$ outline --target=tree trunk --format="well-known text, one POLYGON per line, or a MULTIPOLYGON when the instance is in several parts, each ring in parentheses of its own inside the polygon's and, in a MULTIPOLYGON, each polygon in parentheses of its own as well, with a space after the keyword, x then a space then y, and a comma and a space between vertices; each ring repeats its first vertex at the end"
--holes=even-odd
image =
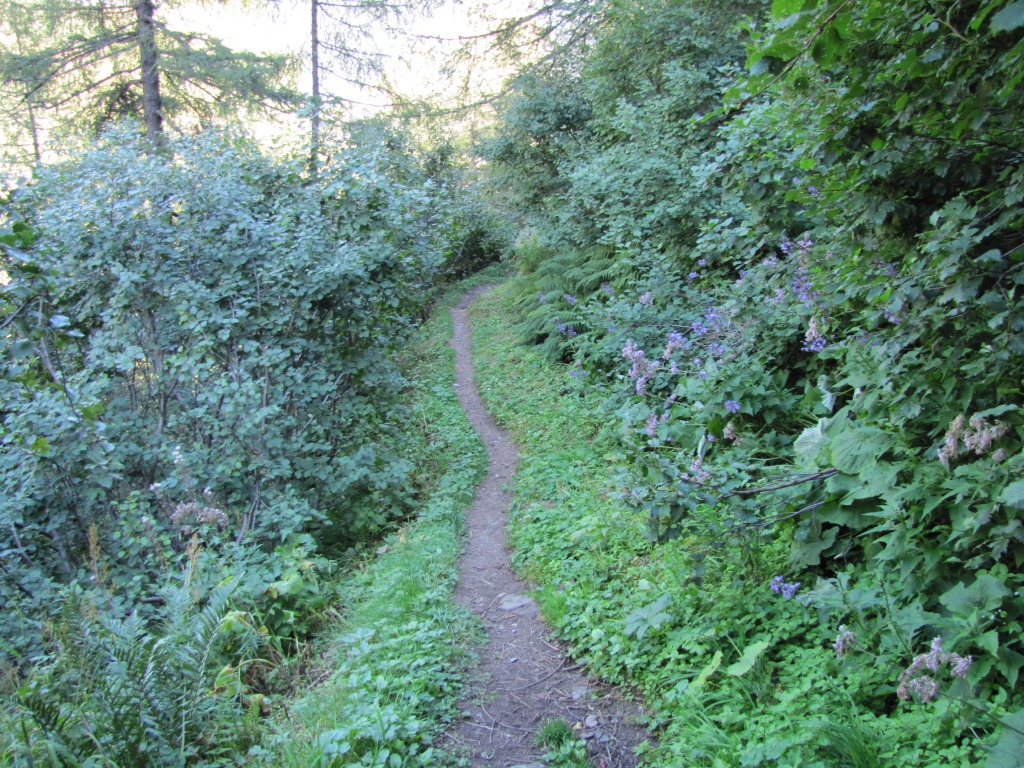
POLYGON ((147 137, 157 145, 162 145, 164 141, 162 107, 157 60, 157 50, 154 25, 154 0, 137 0, 134 7, 137 19, 137 36, 141 61, 141 79, 143 91, 143 110, 147 137))
POLYGON ((319 63, 319 49, 320 45, 318 27, 319 0, 310 0, 311 10, 311 53, 312 91, 310 116, 311 124, 310 147, 310 174, 315 177, 318 171, 319 161, 321 117, 320 72, 319 63))
POLYGON ((42 166, 42 155, 39 134, 39 129, 34 110, 30 101, 27 106, 33 149, 33 154, 36 166, 42 166))

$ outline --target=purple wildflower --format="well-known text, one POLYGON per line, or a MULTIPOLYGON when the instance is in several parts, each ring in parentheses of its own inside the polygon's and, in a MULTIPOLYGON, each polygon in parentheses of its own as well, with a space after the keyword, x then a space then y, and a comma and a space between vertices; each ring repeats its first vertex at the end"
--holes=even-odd
POLYGON ((663 359, 669 359, 673 352, 677 349, 687 345, 687 340, 678 330, 670 330, 667 343, 662 355, 663 359))
POLYGON ((652 363, 646 359, 645 352, 638 347, 633 341, 629 340, 622 351, 623 357, 631 361, 632 365, 628 374, 631 378, 636 380, 636 395, 645 395, 647 382, 654 374, 660 363, 652 363))
POLYGON ((656 429, 658 422, 658 416, 656 412, 652 412, 646 420, 645 430, 650 437, 655 437, 656 433, 656 429))
POLYGON ((915 656, 908 668, 901 673, 897 690, 898 697, 902 700, 907 700, 915 696, 923 703, 933 700, 939 694, 939 683, 935 676, 943 664, 949 665, 950 676, 963 679, 974 661, 972 656, 963 657, 955 653, 943 653, 941 637, 934 637, 928 653, 915 656), (921 672, 927 670, 926 674, 921 672))
POLYGON ((791 282, 792 291, 802 303, 809 305, 813 303, 814 299, 814 293, 813 284, 810 278, 807 269, 799 266, 791 282))
POLYGON ((696 458, 691 463, 689 467, 689 472, 682 474, 682 479, 691 482, 698 484, 704 484, 711 479, 711 472, 703 467, 702 459, 696 458))
POLYGON ((847 629, 844 625, 840 625, 838 633, 833 647, 837 653, 837 658, 842 659, 849 651, 856 639, 855 633, 847 629))
POLYGON ((741 409, 741 405, 738 401, 734 400, 728 400, 724 403, 726 410, 733 414, 738 413, 741 409))
POLYGON ((614 298, 614 291, 612 287, 607 283, 603 283, 601 286, 601 290, 610 297, 614 298))
POLYGON ((571 305, 576 305, 577 301, 571 294, 565 293, 563 296, 564 300, 571 305))
POLYGON ((647 291, 639 297, 639 303, 644 306, 653 306, 653 295, 651 291, 647 291))
POLYGON ((692 281, 696 279, 699 275, 697 272, 689 272, 686 279, 689 281, 692 281))
POLYGON ((805 334, 805 345, 801 348, 805 351, 819 352, 825 349, 828 344, 827 338, 821 332, 817 318, 812 317, 809 324, 809 327, 805 334))
POLYGON ((794 597, 801 585, 801 582, 787 583, 782 575, 776 575, 771 581, 769 586, 772 591, 786 599, 790 599, 794 597))

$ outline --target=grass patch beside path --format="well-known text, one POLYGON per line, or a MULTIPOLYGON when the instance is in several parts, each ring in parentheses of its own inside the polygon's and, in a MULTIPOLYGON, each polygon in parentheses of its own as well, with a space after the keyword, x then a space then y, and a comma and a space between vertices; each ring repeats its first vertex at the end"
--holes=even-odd
POLYGON ((501 272, 489 271, 454 286, 440 298, 432 316, 407 352, 406 374, 412 385, 410 396, 415 422, 409 425, 411 444, 419 446, 415 458, 418 475, 433 480, 418 517, 387 538, 377 550, 378 556, 347 578, 343 591, 347 596, 344 619, 331 634, 336 659, 333 675, 290 706, 276 733, 265 740, 256 757, 269 765, 302 768, 373 766, 387 768, 443 766, 452 760, 431 746, 453 715, 478 626, 474 617, 451 601, 464 541, 464 513, 486 468, 486 454, 460 406, 453 389, 454 363, 450 347, 451 325, 448 310, 464 292, 475 285, 501 280, 501 272))
POLYGON ((742 765, 781 768, 871 768, 888 764, 924 768, 992 766, 978 737, 958 738, 957 719, 976 716, 953 696, 927 705, 896 701, 895 684, 901 669, 878 667, 869 653, 840 659, 835 648, 836 622, 826 606, 774 594, 769 586, 774 574, 786 574, 790 541, 784 535, 750 538, 742 548, 723 545, 709 516, 705 528, 657 545, 646 540, 646 514, 626 506, 623 494, 629 481, 615 468, 623 462, 615 431, 621 419, 602 410, 600 392, 578 386, 568 366, 553 364, 515 337, 511 293, 506 286, 472 311, 477 382, 486 403, 520 448, 520 469, 516 478, 509 530, 516 568, 539 585, 535 594, 556 635, 570 644, 573 654, 604 680, 635 686, 644 694, 658 742, 644 753, 645 765, 669 768, 723 768, 742 765))
POLYGON ((478 388, 496 419, 509 430, 521 453, 509 529, 514 564, 524 576, 538 584, 537 593, 543 612, 558 636, 570 642, 578 657, 600 676, 612 682, 637 684, 629 670, 646 660, 628 655, 616 635, 625 615, 638 605, 653 600, 646 595, 649 545, 644 537, 645 519, 614 498, 612 454, 617 446, 596 394, 579 389, 566 366, 553 365, 533 349, 522 345, 511 329, 508 293, 504 288, 494 293, 494 301, 473 306, 473 342, 478 388))

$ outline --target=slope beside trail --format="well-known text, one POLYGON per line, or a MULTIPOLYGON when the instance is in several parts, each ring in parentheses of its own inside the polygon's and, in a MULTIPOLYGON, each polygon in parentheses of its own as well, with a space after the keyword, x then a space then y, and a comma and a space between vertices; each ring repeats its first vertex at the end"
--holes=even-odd
POLYGON ((511 499, 510 485, 518 463, 518 453, 506 432, 495 424, 476 390, 471 352, 468 306, 489 288, 485 286, 467 293, 452 312, 454 330, 452 344, 455 351, 456 391, 468 418, 487 447, 490 467, 468 514, 468 544, 462 560, 456 600, 480 616, 489 640, 480 652, 477 669, 462 708, 464 716, 448 733, 448 748, 456 754, 468 757, 472 766, 542 768, 544 748, 535 742, 539 730, 545 723, 558 717, 568 722, 587 743, 589 756, 598 768, 625 768, 637 765, 634 749, 647 735, 635 723, 640 709, 616 690, 587 679, 578 664, 573 664, 554 643, 534 601, 527 594, 527 588, 510 568, 504 530, 511 499))

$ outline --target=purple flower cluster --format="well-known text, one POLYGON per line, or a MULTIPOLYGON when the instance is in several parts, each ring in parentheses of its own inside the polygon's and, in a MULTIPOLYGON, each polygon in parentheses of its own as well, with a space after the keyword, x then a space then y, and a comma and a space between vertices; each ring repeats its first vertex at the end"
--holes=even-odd
POLYGON ((785 582, 784 577, 780 575, 776 575, 771 581, 769 586, 772 591, 786 599, 790 599, 794 597, 801 586, 800 582, 789 583, 785 582))
POLYGON ((653 363, 646 359, 645 352, 638 347, 633 341, 629 340, 622 351, 623 358, 633 362, 628 375, 636 381, 636 394, 641 396, 645 394, 647 383, 657 370, 659 363, 653 363))
POLYGON ((667 342, 662 354, 663 359, 668 360, 676 349, 689 347, 689 342, 678 330, 670 330, 667 342))
POLYGON ((653 295, 651 291, 647 291, 639 297, 639 303, 643 306, 653 306, 653 295))
POLYGON ((734 400, 727 400, 724 404, 727 411, 734 414, 737 413, 741 410, 741 405, 738 401, 734 400))
POLYGON ((806 254, 810 253, 810 249, 814 246, 814 242, 805 237, 796 242, 788 241, 782 243, 780 247, 784 254, 788 256, 796 254, 806 254))
POLYGON ((652 412, 647 419, 645 425, 645 431, 652 438, 656 436, 656 429, 659 422, 658 416, 656 412, 652 412))
POLYGON ((575 337, 579 334, 573 326, 561 323, 557 325, 557 330, 559 334, 564 335, 570 338, 575 337))
POLYGON ((706 484, 711 479, 712 475, 710 471, 704 468, 702 458, 696 458, 691 462, 688 472, 682 473, 681 477, 684 481, 691 482, 698 484, 706 484))
POLYGON ((608 296, 612 298, 615 296, 613 288, 607 283, 603 283, 601 286, 601 290, 608 296))
POLYGON ((812 317, 810 321, 808 329, 805 334, 805 343, 802 348, 804 351, 819 352, 825 349, 828 344, 828 340, 821 332, 819 322, 816 317, 812 317))
POLYGON ((796 271, 791 283, 792 290, 799 300, 806 305, 810 305, 814 304, 815 296, 812 282, 806 267, 799 266, 796 271))
POLYGON ((909 667, 900 674, 897 696, 902 700, 907 700, 915 696, 923 703, 933 700, 939 694, 939 683, 936 676, 943 664, 948 665, 950 676, 961 679, 965 678, 973 662, 973 656, 964 657, 954 653, 943 653, 941 637, 935 637, 928 653, 916 656, 909 667))
POLYGON ((834 643, 833 647, 836 652, 838 659, 842 659, 850 650, 853 645, 856 641, 856 637, 855 633, 847 629, 844 625, 840 625, 838 634, 834 643))
POLYGON ((963 453, 972 453, 979 457, 986 454, 995 442, 1009 430, 1009 426, 1001 421, 989 422, 976 414, 967 421, 964 414, 959 414, 948 426, 943 443, 938 452, 939 462, 948 467, 951 461, 957 458, 963 453))
POLYGON ((577 301, 575 297, 567 293, 562 295, 566 302, 571 305, 576 305, 577 301))

